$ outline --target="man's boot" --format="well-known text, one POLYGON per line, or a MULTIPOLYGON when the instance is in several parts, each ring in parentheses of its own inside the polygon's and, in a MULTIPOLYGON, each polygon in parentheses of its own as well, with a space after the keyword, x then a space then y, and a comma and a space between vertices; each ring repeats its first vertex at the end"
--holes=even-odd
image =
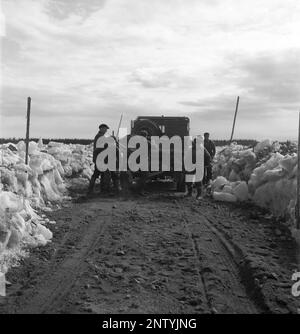
POLYGON ((201 200, 203 198, 202 195, 202 191, 201 190, 197 190, 197 192, 196 199, 201 200))
POLYGON ((119 194, 121 191, 120 180, 120 176, 119 174, 115 172, 111 172, 111 176, 113 183, 113 189, 114 193, 119 194))
POLYGON ((148 193, 145 191, 146 185, 146 181, 149 174, 148 172, 142 172, 140 177, 137 183, 137 189, 139 194, 143 196, 144 196, 148 193))
POLYGON ((191 197, 193 192, 193 185, 192 184, 188 184, 187 187, 187 192, 186 196, 189 197, 191 197))
POLYGON ((197 187, 197 192, 196 199, 200 200, 200 199, 204 198, 202 196, 202 183, 198 183, 200 184, 197 184, 196 189, 197 187))
POLYGON ((93 176, 91 177, 88 189, 87 195, 89 195, 93 194, 94 190, 94 186, 97 178, 95 175, 91 175, 93 176))
POLYGON ((120 187, 122 194, 128 194, 130 192, 131 180, 129 172, 121 172, 120 175, 120 187))

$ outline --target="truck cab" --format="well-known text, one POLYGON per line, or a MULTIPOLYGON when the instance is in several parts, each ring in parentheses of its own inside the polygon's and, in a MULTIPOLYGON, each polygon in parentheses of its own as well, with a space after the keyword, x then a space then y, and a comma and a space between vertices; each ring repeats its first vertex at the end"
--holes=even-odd
MULTIPOLYGON (((164 116, 140 116, 131 122, 131 131, 130 135, 132 136, 141 134, 142 131, 146 131, 149 137, 154 136, 166 136, 170 138, 174 136, 178 136, 183 139, 185 136, 189 136, 190 132, 190 121, 188 117, 164 116)), ((185 171, 174 171, 173 165, 172 163, 174 154, 171 147, 171 170, 168 172, 161 171, 160 173, 154 172, 149 174, 149 178, 148 183, 154 182, 158 183, 159 180, 165 182, 160 182, 166 185, 166 181, 172 182, 175 187, 176 191, 183 192, 185 191, 185 171)), ((162 154, 160 151, 160 158, 162 154)), ((182 139, 182 143, 184 142, 182 139)))
POLYGON ((146 130, 150 136, 160 136, 165 135, 171 137, 176 135, 182 137, 189 136, 190 130, 190 121, 188 117, 161 116, 139 116, 135 120, 131 122, 131 135, 137 135, 142 130, 146 130))

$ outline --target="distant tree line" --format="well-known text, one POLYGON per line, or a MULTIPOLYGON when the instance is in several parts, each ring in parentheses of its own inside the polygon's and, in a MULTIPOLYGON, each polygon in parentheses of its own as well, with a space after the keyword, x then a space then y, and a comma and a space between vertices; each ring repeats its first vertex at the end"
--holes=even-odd
MULTIPOLYGON (((75 144, 88 145, 90 144, 94 141, 90 139, 79 139, 71 138, 55 139, 49 138, 51 139, 43 139, 43 144, 47 144, 51 141, 57 142, 61 142, 65 144, 75 144)), ((258 141, 250 139, 239 139, 233 141, 238 143, 237 144, 245 146, 255 146, 258 142, 258 141)), ((26 140, 23 138, 0 138, 0 144, 11 143, 15 144, 22 140, 26 140)), ((229 141, 227 140, 213 140, 216 146, 224 146, 229 145, 229 141)), ((34 141, 38 142, 39 138, 31 138, 30 141, 34 141)))
MULTIPOLYGON (((43 143, 47 145, 50 141, 59 142, 66 144, 75 144, 88 145, 92 143, 94 141, 90 139, 77 139, 73 138, 73 139, 68 138, 60 139, 50 139, 52 138, 44 139, 43 137, 43 143)), ((0 144, 11 143, 15 144, 22 140, 25 141, 25 139, 23 138, 0 138, 0 144)), ((30 138, 30 141, 33 141, 38 142, 39 138, 30 138)))
MULTIPOLYGON (((254 147, 258 142, 257 140, 249 139, 237 139, 232 141, 235 142, 239 145, 248 146, 254 147)), ((216 146, 225 146, 230 144, 230 141, 228 140, 213 140, 216 146)))

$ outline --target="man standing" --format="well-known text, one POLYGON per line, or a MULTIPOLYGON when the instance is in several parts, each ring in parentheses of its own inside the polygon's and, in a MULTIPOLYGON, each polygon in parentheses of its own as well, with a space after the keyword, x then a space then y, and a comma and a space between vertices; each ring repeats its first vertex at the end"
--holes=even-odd
MULTIPOLYGON (((204 146, 204 173, 203 182, 202 180, 194 183, 187 183, 187 187, 188 191, 187 196, 192 196, 193 190, 193 186, 194 184, 197 191, 197 193, 196 198, 201 200, 202 196, 203 185, 206 185, 207 171, 208 166, 210 166, 211 160, 211 156, 207 149, 204 146)), ((196 159, 196 140, 195 138, 192 144, 192 148, 193 160, 194 162, 196 159)))
POLYGON ((105 179, 105 172, 101 172, 97 169, 96 162, 97 157, 99 153, 100 153, 105 149, 103 148, 97 148, 96 146, 97 142, 100 137, 104 136, 109 128, 106 124, 102 124, 99 126, 99 130, 94 139, 93 146, 93 162, 95 166, 94 172, 91 178, 89 186, 88 193, 89 194, 93 193, 94 187, 96 180, 99 176, 101 176, 101 190, 103 190, 102 188, 105 188, 105 183, 104 185, 105 179))
POLYGON ((211 179, 212 181, 212 163, 215 156, 216 152, 215 144, 209 138, 210 134, 207 132, 205 133, 204 134, 204 146, 206 150, 207 150, 211 157, 210 162, 205 168, 206 170, 204 182, 204 185, 208 185, 210 181, 211 179))
POLYGON ((116 137, 115 138, 113 134, 112 138, 114 139, 114 144, 116 148, 116 166, 117 170, 115 171, 111 170, 110 172, 109 170, 110 178, 112 180, 114 193, 118 195, 121 190, 120 181, 119 162, 120 164, 119 157, 119 143, 116 137))
POLYGON ((151 140, 149 134, 147 130, 141 130, 139 134, 139 136, 141 136, 147 139, 148 147, 148 165, 149 171, 140 171, 140 177, 138 183, 138 191, 140 195, 145 195, 145 191, 146 183, 147 179, 150 174, 150 164, 151 144, 151 140))

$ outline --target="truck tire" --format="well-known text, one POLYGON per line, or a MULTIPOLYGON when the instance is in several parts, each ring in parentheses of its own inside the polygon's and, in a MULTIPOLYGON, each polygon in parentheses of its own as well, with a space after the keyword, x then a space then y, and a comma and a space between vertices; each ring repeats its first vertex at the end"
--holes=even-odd
POLYGON ((132 135, 138 135, 142 130, 146 130, 150 136, 161 136, 162 134, 161 130, 160 129, 153 121, 149 120, 139 120, 141 121, 136 121, 134 126, 132 130, 132 135))

